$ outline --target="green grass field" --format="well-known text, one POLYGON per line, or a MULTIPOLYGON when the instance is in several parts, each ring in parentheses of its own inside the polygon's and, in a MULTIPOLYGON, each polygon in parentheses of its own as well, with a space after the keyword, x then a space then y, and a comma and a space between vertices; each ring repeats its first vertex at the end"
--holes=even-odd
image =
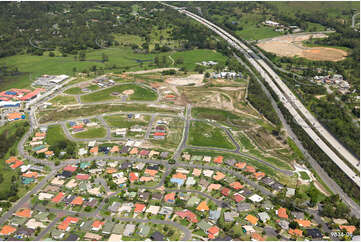
POLYGON ((223 131, 222 129, 213 126, 207 123, 203 122, 192 122, 191 124, 188 141, 189 145, 199 146, 214 147, 229 149, 234 149, 235 147, 230 143, 226 137, 226 135, 223 131))
POLYGON ((102 101, 120 99, 118 98, 120 97, 111 95, 113 92, 117 92, 121 93, 126 90, 130 90, 130 89, 134 91, 134 94, 129 95, 129 100, 147 101, 151 101, 156 100, 157 96, 155 92, 150 89, 138 86, 139 85, 131 84, 122 84, 124 85, 119 85, 108 88, 92 93, 82 96, 81 97, 82 102, 97 102, 102 101))
POLYGON ((302 171, 300 172, 298 173, 300 173, 301 179, 305 180, 309 180, 311 178, 309 176, 306 172, 302 171))
POLYGON ((96 127, 92 128, 89 128, 85 131, 74 134, 73 137, 78 138, 102 138, 106 136, 106 129, 102 127, 96 127))
POLYGON ((266 26, 262 26, 258 27, 254 25, 249 25, 249 26, 242 28, 244 29, 240 31, 236 31, 236 35, 242 38, 242 39, 251 40, 257 40, 274 37, 279 36, 284 34, 282 33, 274 31, 272 28, 266 26))
POLYGON ((106 69, 105 72, 118 72, 125 69, 137 71, 136 70, 150 69, 144 65, 139 64, 136 60, 152 60, 157 56, 162 56, 183 57, 185 66, 191 69, 195 67, 195 63, 204 60, 226 61, 226 57, 220 53, 210 50, 193 50, 181 52, 169 52, 157 54, 150 54, 134 53, 130 47, 123 47, 119 48, 113 48, 94 50, 90 50, 86 52, 86 61, 81 61, 75 60, 73 54, 66 57, 49 57, 46 53, 42 56, 22 55, 17 55, 0 59, 0 64, 5 63, 17 66, 22 75, 10 77, 4 80, 0 84, 0 91, 12 88, 29 88, 31 83, 38 77, 44 74, 66 74, 72 76, 74 75, 73 68, 76 68, 77 72, 87 70, 93 66, 97 66, 97 68, 104 68, 107 66, 117 65, 117 69, 106 69), (109 61, 105 63, 101 62, 103 53, 109 57, 109 61))
POLYGON ((51 146, 56 144, 59 142, 63 141, 67 141, 68 140, 65 135, 62 127, 60 126, 62 125, 51 125, 53 126, 49 126, 48 129, 47 134, 45 139, 46 143, 50 145, 51 146))
POLYGON ((75 97, 71 96, 57 96, 52 99, 48 101, 54 105, 62 105, 75 104, 77 103, 75 97))
POLYGON ((80 87, 72 87, 74 88, 70 88, 64 91, 64 93, 72 95, 82 94, 84 92, 82 92, 80 87))
POLYGON ((139 120, 133 119, 129 119, 124 115, 125 116, 117 115, 114 115, 110 116, 105 116, 104 119, 110 126, 118 128, 129 128, 134 125, 138 125, 145 126, 149 123, 139 120))

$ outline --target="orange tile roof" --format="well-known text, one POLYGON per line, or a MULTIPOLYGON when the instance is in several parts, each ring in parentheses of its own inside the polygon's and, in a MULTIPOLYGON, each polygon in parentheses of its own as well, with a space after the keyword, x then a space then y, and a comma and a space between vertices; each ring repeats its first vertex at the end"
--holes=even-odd
POLYGON ((264 177, 265 175, 265 173, 263 172, 257 172, 253 174, 256 179, 258 180, 264 177))
POLYGON ((96 146, 90 149, 90 153, 94 153, 97 154, 98 152, 98 146, 96 146))
POLYGON ((217 226, 213 226, 209 228, 207 232, 213 235, 215 235, 219 233, 219 228, 217 226))
POLYGON ((129 180, 132 182, 136 181, 137 179, 138 181, 138 175, 133 172, 132 171, 129 175, 129 180))
POLYGON ((7 117, 9 120, 20 119, 21 118, 23 114, 19 113, 9 113, 8 112, 7 117))
POLYGON ((215 175, 214 174, 213 179, 217 180, 217 181, 221 180, 226 176, 221 172, 217 171, 215 175))
POLYGON ((245 219, 254 225, 256 225, 258 221, 258 218, 250 214, 248 215, 247 215, 245 219))
POLYGON ((16 231, 16 228, 13 227, 9 225, 4 225, 1 230, 0 233, 2 235, 7 235, 11 234, 16 231))
POLYGON ((92 225, 93 228, 99 228, 101 227, 106 223, 98 220, 95 220, 92 225))
POLYGON ((139 180, 142 182, 145 182, 154 181, 154 177, 142 176, 142 178, 141 176, 139 180))
POLYGON ((175 195, 177 195, 173 192, 171 193, 169 193, 164 196, 164 201, 169 202, 174 202, 175 200, 175 195))
POLYGON ((134 147, 129 153, 131 155, 139 153, 138 152, 138 148, 134 147))
POLYGON ((183 179, 184 180, 188 177, 184 174, 180 173, 177 173, 173 175, 172 178, 183 179))
POLYGON ((70 223, 77 223, 79 219, 74 217, 67 217, 63 222, 59 224, 57 228, 61 230, 67 230, 68 227, 70 223))
POLYGON ((117 152, 119 152, 119 146, 113 146, 110 152, 112 153, 117 152))
POLYGON ((356 229, 356 227, 352 225, 339 225, 339 227, 341 230, 345 229, 348 233, 352 234, 356 229))
POLYGON ((56 203, 60 202, 63 197, 64 197, 64 193, 60 192, 52 199, 52 202, 56 203))
POLYGON ((106 173, 111 174, 116 172, 118 170, 114 168, 107 168, 106 171, 106 173))
POLYGON ((18 160, 16 161, 15 162, 15 163, 9 166, 13 169, 15 169, 20 166, 24 164, 22 161, 18 160))
POLYGON ((35 137, 45 137, 46 135, 46 133, 38 132, 35 134, 35 137))
POLYGON ((223 163, 223 156, 217 156, 214 160, 214 162, 219 164, 223 163))
POLYGON ((13 156, 9 157, 9 159, 5 161, 8 165, 9 164, 17 161, 18 160, 17 157, 13 156))
POLYGON ((257 170, 252 166, 246 166, 246 167, 245 171, 248 172, 253 173, 257 170))
POLYGON ((202 201, 198 206, 196 209, 199 211, 208 211, 209 209, 209 208, 206 201, 202 201))
POLYGON ((303 234, 303 231, 299 229, 289 229, 288 233, 291 235, 293 235, 300 236, 300 238, 303 234))
POLYGON ((31 171, 24 173, 23 172, 22 176, 28 178, 37 178, 38 177, 38 173, 36 172, 29 172, 31 171))
POLYGON ((209 192, 213 190, 218 190, 222 187, 221 186, 220 184, 210 184, 207 189, 209 192))
POLYGON ((46 147, 42 149, 35 152, 38 154, 46 152, 48 149, 47 147, 46 147))
POLYGON ((238 190, 243 188, 244 187, 240 182, 236 181, 237 182, 232 182, 230 185, 233 189, 238 190))
POLYGON ((24 209, 17 211, 15 215, 19 217, 27 218, 31 218, 32 211, 29 209, 24 209))
POLYGON ((150 175, 150 176, 154 176, 159 172, 157 170, 146 169, 144 173, 150 175))
POLYGON ((260 234, 256 233, 252 233, 252 235, 251 235, 254 240, 259 241, 265 241, 265 240, 260 234))
POLYGON ((45 152, 45 155, 51 156, 49 155, 54 155, 54 152, 53 151, 49 151, 49 150, 45 152))
POLYGON ((201 174, 201 170, 196 168, 194 169, 192 174, 195 176, 200 176, 201 174))
POLYGON ((143 212, 145 207, 147 206, 145 204, 137 203, 136 202, 134 212, 137 213, 143 212))
POLYGON ((246 165, 246 163, 244 162, 239 162, 235 164, 236 167, 240 169, 244 169, 246 165))
POLYGON ((307 220, 297 219, 294 220, 302 227, 310 227, 311 225, 311 221, 307 220))
POLYGON ((79 196, 75 198, 71 203, 71 205, 82 205, 84 200, 82 197, 79 196))
POLYGON ((281 218, 289 219, 288 218, 288 217, 287 213, 286 208, 281 208, 277 210, 277 215, 281 218))

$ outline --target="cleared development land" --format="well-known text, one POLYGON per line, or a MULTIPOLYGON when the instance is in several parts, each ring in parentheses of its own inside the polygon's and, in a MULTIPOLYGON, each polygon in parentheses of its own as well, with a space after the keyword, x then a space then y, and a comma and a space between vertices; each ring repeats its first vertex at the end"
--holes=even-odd
POLYGON ((293 57, 302 57, 310 60, 319 61, 338 61, 343 60, 347 56, 347 52, 343 50, 334 48, 324 47, 307 47, 303 45, 303 41, 309 40, 311 38, 325 38, 328 36, 324 34, 296 34, 292 35, 289 35, 277 37, 269 39, 261 40, 257 45, 264 50, 275 54, 280 56, 293 57))

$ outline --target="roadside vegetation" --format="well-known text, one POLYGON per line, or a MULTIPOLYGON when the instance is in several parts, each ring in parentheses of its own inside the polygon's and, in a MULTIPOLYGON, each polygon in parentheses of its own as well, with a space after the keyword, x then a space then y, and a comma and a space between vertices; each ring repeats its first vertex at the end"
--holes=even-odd
POLYGON ((83 139, 81 138, 87 139, 98 138, 102 138, 106 136, 106 129, 102 127, 93 127, 91 128, 87 128, 87 130, 85 131, 80 132, 73 135, 73 137, 83 139))
MULTIPOLYGON (((18 194, 21 189, 22 185, 20 177, 15 170, 11 169, 8 164, 5 163, 5 160, 12 156, 16 156, 17 152, 17 144, 25 133, 29 127, 29 123, 26 121, 14 121, 3 125, 5 126, 0 127, 0 158, 3 162, 0 162, 0 168, 2 172, 0 174, 0 200, 16 201, 19 197, 18 198, 18 194)), ((0 206, 5 208, 9 205, 6 203, 0 203, 0 206)))

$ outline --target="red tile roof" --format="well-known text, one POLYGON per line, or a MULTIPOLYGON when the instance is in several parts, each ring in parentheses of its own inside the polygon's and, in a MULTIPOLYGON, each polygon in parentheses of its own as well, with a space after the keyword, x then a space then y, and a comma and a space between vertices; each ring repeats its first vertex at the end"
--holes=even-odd
POLYGON ((175 214, 179 216, 184 219, 185 218, 187 218, 188 221, 193 223, 197 223, 198 221, 197 216, 192 212, 188 210, 185 210, 181 211, 177 211, 175 214))
POLYGON ((243 196, 239 194, 235 194, 234 196, 233 194, 233 199, 238 203, 244 200, 245 200, 245 196, 244 198, 243 196))
POLYGON ((87 174, 77 174, 76 177, 76 179, 81 180, 88 180, 90 176, 87 174))
POLYGON ((134 212, 137 213, 143 212, 146 206, 145 204, 137 203, 136 202, 134 212))
POLYGON ((230 192, 230 190, 231 189, 227 188, 224 187, 221 191, 221 193, 225 196, 229 196, 230 192))
POLYGON ((56 203, 60 202, 63 197, 64 197, 64 193, 60 192, 52 199, 52 202, 56 203))
POLYGON ((16 230, 17 229, 9 225, 4 225, 1 230, 0 233, 0 235, 8 235, 14 233, 16 230))
POLYGON ((65 167, 63 167, 65 168, 62 170, 67 171, 73 172, 77 170, 77 167, 75 166, 69 165, 65 167))

